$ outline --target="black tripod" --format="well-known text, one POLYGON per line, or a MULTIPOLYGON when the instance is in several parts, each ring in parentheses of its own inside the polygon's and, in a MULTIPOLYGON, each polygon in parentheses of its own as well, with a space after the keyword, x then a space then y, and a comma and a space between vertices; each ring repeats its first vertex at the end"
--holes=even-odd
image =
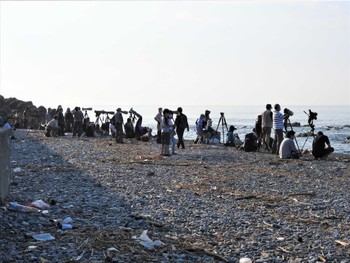
POLYGON ((100 124, 99 124, 100 122, 102 127, 103 121, 100 115, 102 114, 100 113, 96 113, 95 127, 98 129, 100 128, 100 124))
POLYGON ((87 111, 88 110, 85 110, 84 117, 84 119, 89 118, 87 111))
MULTIPOLYGON (((308 123, 310 127, 310 131, 309 131, 306 139, 303 145, 302 150, 303 150, 310 136, 310 134, 313 138, 314 140, 315 136, 315 132, 314 134, 315 126, 313 123, 313 119, 310 118, 310 115, 309 118, 308 123)), ((304 110, 305 114, 308 114, 305 112, 304 110)))
POLYGON ((221 114, 216 130, 216 134, 221 123, 222 131, 222 137, 223 143, 225 142, 225 138, 224 127, 225 129, 225 126, 228 133, 228 128, 226 120, 224 116, 224 113, 223 112, 219 113, 221 114))
MULTIPOLYGON (((284 126, 286 133, 288 130, 288 124, 291 130, 291 131, 295 132, 294 131, 291 124, 289 117, 289 115, 287 114, 285 114, 284 119, 284 126)), ((300 148, 297 140, 296 137, 294 139, 296 143, 298 151, 300 152, 300 148)))

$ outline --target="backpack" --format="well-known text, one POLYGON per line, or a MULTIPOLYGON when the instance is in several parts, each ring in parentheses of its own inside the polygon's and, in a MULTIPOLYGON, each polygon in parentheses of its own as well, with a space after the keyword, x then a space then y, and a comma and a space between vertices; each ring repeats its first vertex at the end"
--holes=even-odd
POLYGON ((254 133, 249 133, 245 135, 245 138, 243 146, 244 151, 248 152, 257 151, 258 148, 257 139, 254 133))

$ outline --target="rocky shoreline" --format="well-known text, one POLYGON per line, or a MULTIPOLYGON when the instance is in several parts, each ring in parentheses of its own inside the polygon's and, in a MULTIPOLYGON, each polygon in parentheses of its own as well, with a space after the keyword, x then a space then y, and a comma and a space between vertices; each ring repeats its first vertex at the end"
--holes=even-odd
POLYGON ((12 141, 12 155, 11 159, 12 179, 9 195, 0 209, 0 262, 237 262, 245 256, 256 262, 350 262, 350 156, 335 154, 324 160, 315 160, 310 156, 304 156, 299 160, 280 160, 277 156, 261 152, 248 153, 220 145, 196 145, 187 140, 185 150, 177 149, 177 154, 170 157, 160 157, 160 146, 153 141, 145 142, 125 139, 124 144, 116 144, 112 137, 74 138, 67 136, 47 139, 42 131, 32 130, 16 130, 17 139, 12 141), (43 211, 24 212, 13 209, 8 204, 14 201, 25 206, 36 200, 42 200, 51 206, 43 211), (50 234, 55 240, 37 241, 32 235, 41 233, 50 234), (72 219, 72 229, 63 229, 59 221, 67 217, 72 219))

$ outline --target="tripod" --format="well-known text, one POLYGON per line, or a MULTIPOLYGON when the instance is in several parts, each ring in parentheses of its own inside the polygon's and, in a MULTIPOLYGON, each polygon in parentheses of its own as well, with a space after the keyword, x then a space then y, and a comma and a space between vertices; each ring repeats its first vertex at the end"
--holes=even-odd
POLYGON ((313 123, 313 120, 311 120, 309 124, 310 128, 311 128, 309 132, 308 131, 308 135, 302 147, 302 151, 303 150, 306 144, 306 143, 308 140, 311 134, 314 139, 315 137, 315 132, 314 134, 315 127, 313 123))
POLYGON ((224 129, 226 126, 226 130, 228 133, 228 129, 226 120, 224 116, 224 113, 220 113, 221 115, 217 126, 216 131, 217 132, 220 125, 221 123, 222 131, 222 138, 224 144, 225 141, 225 136, 224 129))
POLYGON ((98 130, 100 126, 99 123, 100 122, 102 126, 103 122, 103 121, 100 116, 100 113, 96 113, 96 118, 95 125, 97 128, 98 130))
MULTIPOLYGON (((291 130, 291 131, 295 132, 294 131, 291 124, 289 117, 289 115, 285 115, 284 120, 284 126, 286 133, 288 130, 287 128, 288 126, 289 123, 289 126, 291 130)), ((300 148, 297 140, 296 137, 294 139, 296 143, 298 151, 300 152, 300 148)))

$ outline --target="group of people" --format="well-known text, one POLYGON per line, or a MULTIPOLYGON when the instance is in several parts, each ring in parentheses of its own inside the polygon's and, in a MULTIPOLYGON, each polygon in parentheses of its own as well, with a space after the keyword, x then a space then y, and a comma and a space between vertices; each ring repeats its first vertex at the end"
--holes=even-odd
POLYGON ((196 128, 197 138, 195 139, 195 143, 207 143, 211 140, 216 139, 220 142, 220 133, 213 129, 212 125, 213 123, 211 118, 210 117, 210 110, 206 110, 204 114, 201 114, 199 118, 196 121, 196 128))
MULTIPOLYGON (((278 154, 282 159, 295 158, 300 158, 302 153, 298 146, 295 145, 295 132, 287 129, 289 116, 293 115, 292 111, 285 109, 282 114, 280 104, 275 104, 273 108, 271 104, 266 104, 266 108, 264 112, 258 116, 254 130, 256 138, 257 147, 264 147, 269 152, 273 154, 278 154), (274 137, 270 137, 273 131, 274 137)), ((182 108, 178 107, 176 111, 159 108, 157 113, 154 119, 157 123, 157 143, 162 144, 161 151, 161 155, 168 156, 175 153, 175 148, 185 148, 184 140, 183 138, 185 130, 189 131, 189 126, 187 117, 183 112, 182 108), (170 143, 172 146, 170 150, 170 143)), ((95 129, 86 113, 84 115, 80 107, 76 107, 71 111, 69 107, 64 114, 63 109, 60 105, 55 109, 48 108, 45 118, 45 122, 46 136, 63 136, 67 132, 72 132, 73 136, 81 136, 84 131, 87 136, 93 136, 95 129)), ((123 143, 123 138, 135 138, 142 141, 148 141, 152 136, 152 129, 142 126, 143 116, 137 112, 132 108, 128 111, 124 111, 118 107, 115 114, 108 122, 107 132, 115 138, 117 143, 123 143), (124 125, 123 114, 131 114, 124 125)), ((217 138, 220 142, 220 133, 213 129, 209 110, 206 110, 196 121, 196 129, 197 137, 194 142, 197 143, 204 143, 213 138, 217 138)), ((334 151, 327 136, 320 131, 314 137, 312 145, 312 153, 315 158, 324 158, 334 151)), ((226 135, 226 146, 230 146, 243 147, 245 143, 241 141, 237 133, 233 133, 236 129, 232 124, 226 135)), ((5 119, 0 119, 0 127, 11 128, 13 139, 14 137, 14 126, 5 119)), ((28 115, 25 110, 24 115, 28 115)))
POLYGON ((184 140, 183 138, 185 130, 189 131, 189 127, 187 117, 183 112, 183 109, 179 106, 176 111, 172 111, 166 108, 163 111, 161 115, 162 108, 159 108, 157 114, 154 119, 156 120, 157 124, 157 142, 162 144, 161 151, 161 156, 170 156, 170 142, 172 146, 171 149, 171 153, 175 155, 175 145, 179 150, 179 148, 184 149, 185 147, 184 140), (177 114, 175 120, 174 119, 173 114, 177 114), (178 140, 176 140, 175 136, 177 133, 178 140))
MULTIPOLYGON (((184 139, 183 138, 185 130, 189 131, 189 127, 187 117, 183 112, 182 108, 178 107, 176 111, 173 111, 168 109, 158 108, 158 111, 154 119, 157 123, 157 132, 156 139, 157 143, 161 144, 161 156, 170 156, 170 154, 175 154, 175 147, 185 149, 184 139), (174 119, 174 114, 176 114, 176 118, 174 119), (177 133, 177 141, 175 137, 177 133)), ((132 108, 128 111, 124 111, 120 108, 117 108, 116 113, 109 124, 110 130, 110 134, 115 137, 117 143, 123 143, 123 138, 135 138, 141 141, 149 141, 152 136, 152 129, 142 125, 142 115, 137 112, 132 108), (131 114, 124 125, 123 114, 131 114), (135 126, 133 125, 136 120, 135 126)))
MULTIPOLYGON (((288 118, 293 115, 293 112, 287 109, 284 109, 284 113, 281 112, 281 107, 278 103, 274 105, 274 111, 272 111, 272 105, 267 103, 266 109, 261 115, 261 135, 259 136, 258 143, 261 141, 267 151, 271 152, 273 154, 278 154, 280 158, 285 159, 295 159, 300 158, 302 154, 301 150, 297 147, 294 142, 295 136, 295 132, 292 130, 287 131, 288 118), (274 132, 274 137, 272 147, 270 143, 272 128, 274 132), (284 139, 283 135, 284 135, 283 128, 286 131, 284 139)), ((325 158, 334 151, 327 136, 323 134, 323 132, 319 131, 314 138, 312 145, 312 153, 315 158, 325 158)))
POLYGON ((128 111, 124 111, 120 108, 117 108, 116 113, 110 121, 109 126, 110 135, 116 138, 116 143, 123 143, 123 138, 135 138, 142 141, 149 141, 152 135, 152 129, 148 127, 144 127, 142 124, 143 119, 142 115, 137 112, 132 108, 128 111), (123 114, 129 114, 131 115, 127 118, 127 122, 124 124, 123 114), (133 125, 136 120, 135 126, 133 125), (124 132, 123 130, 124 127, 124 132))
POLYGON ((59 105, 55 111, 49 108, 46 114, 45 119, 46 122, 45 127, 46 133, 44 134, 48 137, 64 136, 66 132, 73 132, 73 137, 77 136, 79 137, 82 135, 83 131, 88 132, 89 120, 88 116, 85 118, 83 113, 80 107, 76 107, 71 112, 69 107, 63 115, 63 108, 59 105))

